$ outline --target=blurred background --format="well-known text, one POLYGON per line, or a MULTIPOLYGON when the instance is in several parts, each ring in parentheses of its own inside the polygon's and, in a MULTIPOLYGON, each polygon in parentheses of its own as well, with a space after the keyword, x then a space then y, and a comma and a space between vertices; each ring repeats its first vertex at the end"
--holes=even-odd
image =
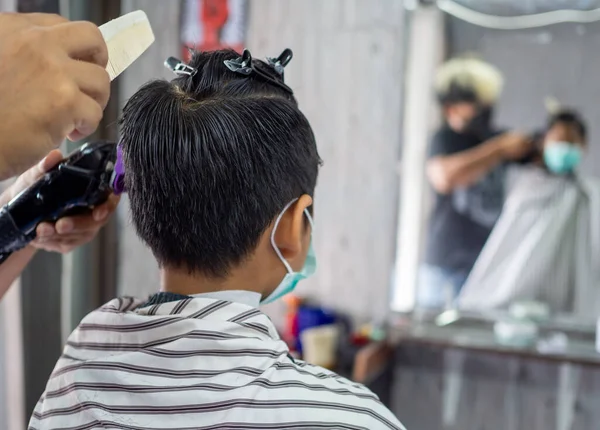
MULTIPOLYGON (((315 132, 323 165, 316 193, 315 247, 319 262, 317 274, 298 288, 298 300, 277 303, 265 309, 286 338, 299 335, 288 331, 289 318, 301 311, 319 312, 325 325, 342 322, 344 329, 337 332, 335 366, 370 386, 409 429, 595 429, 600 421, 600 354, 596 349, 596 322, 600 312, 600 246, 600 201, 594 197, 600 188, 592 178, 600 175, 599 56, 594 55, 600 44, 600 0, 148 0, 0 0, 2 11, 45 11, 101 24, 124 13, 142 8, 148 14, 157 42, 113 84, 113 96, 97 138, 118 139, 118 114, 125 101, 148 79, 173 77, 162 63, 170 55, 186 58, 189 49, 249 48, 255 57, 276 56, 288 46, 295 54, 285 74, 315 132), (435 87, 436 75, 445 60, 467 54, 491 64, 502 75, 503 87, 493 107, 495 128, 531 135, 546 131, 546 122, 559 105, 579 112, 587 127, 587 144, 577 174, 569 176, 565 186, 541 179, 551 195, 531 216, 529 200, 510 215, 505 209, 498 215, 506 232, 491 233, 504 252, 486 251, 487 263, 477 260, 478 277, 463 281, 453 296, 441 282, 441 304, 429 308, 418 305, 428 237, 440 196, 434 192, 428 174, 432 137, 446 126, 445 105, 439 106, 435 87), (539 231, 536 239, 520 242, 516 224, 527 216, 532 220, 525 231, 539 231), (560 259, 569 275, 550 283, 560 259), (494 302, 500 284, 512 291, 494 302), (558 293, 567 298, 559 304, 549 298, 558 293), (499 273, 516 273, 512 280, 500 279, 499 273), (460 302, 466 289, 478 293, 460 302), (528 276, 532 279, 525 288, 520 281, 528 276), (544 265, 535 266, 542 251, 544 265), (534 222, 547 219, 542 229, 534 222), (564 200, 573 194, 576 204, 564 200), (556 213, 570 207, 564 216, 556 213)), ((158 269, 152 255, 138 239, 129 221, 129 207, 125 196, 116 216, 94 243, 66 256, 40 252, 0 304, 0 429, 22 428, 45 386, 66 337, 87 313, 117 295, 146 296, 159 289, 158 269)), ((452 236, 435 237, 452 251, 452 236)), ((537 188, 521 181, 523 192, 537 188)))

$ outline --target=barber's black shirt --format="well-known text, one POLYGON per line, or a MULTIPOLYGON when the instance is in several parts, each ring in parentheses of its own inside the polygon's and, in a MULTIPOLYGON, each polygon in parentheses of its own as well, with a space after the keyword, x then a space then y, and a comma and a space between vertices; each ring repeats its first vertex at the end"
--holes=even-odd
MULTIPOLYGON (((490 233, 500 213, 504 198, 504 178, 505 166, 501 165, 494 169, 476 184, 467 188, 457 189, 447 195, 436 194, 434 207, 430 217, 426 241, 425 263, 431 265, 454 271, 469 272, 472 268, 490 233)), ((472 134, 460 134, 445 126, 435 134, 430 148, 429 157, 449 155, 473 148, 489 138, 502 133, 491 131, 484 136, 478 137, 472 134)))

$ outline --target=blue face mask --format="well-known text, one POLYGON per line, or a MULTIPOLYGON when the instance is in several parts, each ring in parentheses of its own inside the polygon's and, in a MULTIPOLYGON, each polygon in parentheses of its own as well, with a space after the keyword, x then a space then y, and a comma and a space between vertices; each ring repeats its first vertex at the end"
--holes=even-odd
MULTIPOLYGON (((280 283, 268 297, 261 301, 261 304, 269 304, 290 293, 294 290, 298 282, 311 276, 316 272, 316 258, 313 247, 312 241, 312 237, 304 265, 300 272, 294 272, 291 266, 285 259, 278 248, 275 243, 275 233, 278 225, 283 215, 297 199, 288 204, 277 218, 271 236, 271 244, 276 253, 288 272, 280 283)), ((311 226, 311 236, 312 236, 313 220, 306 208, 304 212, 307 217, 311 226)))
POLYGON ((546 165, 551 172, 558 174, 567 174, 572 173, 577 166, 581 163, 582 157, 582 150, 574 144, 567 142, 552 142, 547 144, 544 150, 544 160, 546 165))

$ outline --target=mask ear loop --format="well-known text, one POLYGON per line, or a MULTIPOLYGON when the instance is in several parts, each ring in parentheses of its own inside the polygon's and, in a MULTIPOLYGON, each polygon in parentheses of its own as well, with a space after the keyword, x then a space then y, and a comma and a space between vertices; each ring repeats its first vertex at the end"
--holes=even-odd
MULTIPOLYGON (((287 204, 277 218, 274 225, 273 229, 271 233, 271 244, 273 248, 277 255, 284 265, 289 274, 294 272, 291 266, 283 256, 281 252, 277 246, 275 242, 275 236, 277 228, 283 216, 287 211, 294 203, 298 201, 298 197, 287 204)), ((311 226, 311 235, 312 233, 312 229, 314 229, 314 223, 312 218, 307 208, 304 212, 308 219, 311 226)))

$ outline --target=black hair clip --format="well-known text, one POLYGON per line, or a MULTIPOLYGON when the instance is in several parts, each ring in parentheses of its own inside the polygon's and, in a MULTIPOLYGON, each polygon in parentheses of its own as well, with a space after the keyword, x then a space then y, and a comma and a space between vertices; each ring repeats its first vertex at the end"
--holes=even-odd
POLYGON ((245 49, 243 52, 242 56, 235 59, 225 60, 224 63, 227 68, 233 72, 245 75, 250 75, 252 72, 252 58, 251 54, 249 50, 245 49))
POLYGON ((164 65, 176 74, 179 75, 195 76, 198 70, 186 64, 182 61, 174 57, 170 57, 165 60, 164 65))
POLYGON ((250 51, 246 49, 243 52, 242 56, 234 59, 224 61, 225 66, 232 72, 248 76, 254 72, 257 76, 270 83, 279 87, 292 95, 293 91, 283 81, 283 74, 285 66, 289 63, 293 56, 292 50, 288 49, 284 50, 282 54, 276 58, 267 58, 268 67, 262 62, 253 62, 250 51))
POLYGON ((288 48, 281 53, 279 57, 275 58, 267 57, 268 62, 274 69, 279 75, 283 76, 284 72, 284 69, 289 63, 293 57, 293 52, 288 48))

